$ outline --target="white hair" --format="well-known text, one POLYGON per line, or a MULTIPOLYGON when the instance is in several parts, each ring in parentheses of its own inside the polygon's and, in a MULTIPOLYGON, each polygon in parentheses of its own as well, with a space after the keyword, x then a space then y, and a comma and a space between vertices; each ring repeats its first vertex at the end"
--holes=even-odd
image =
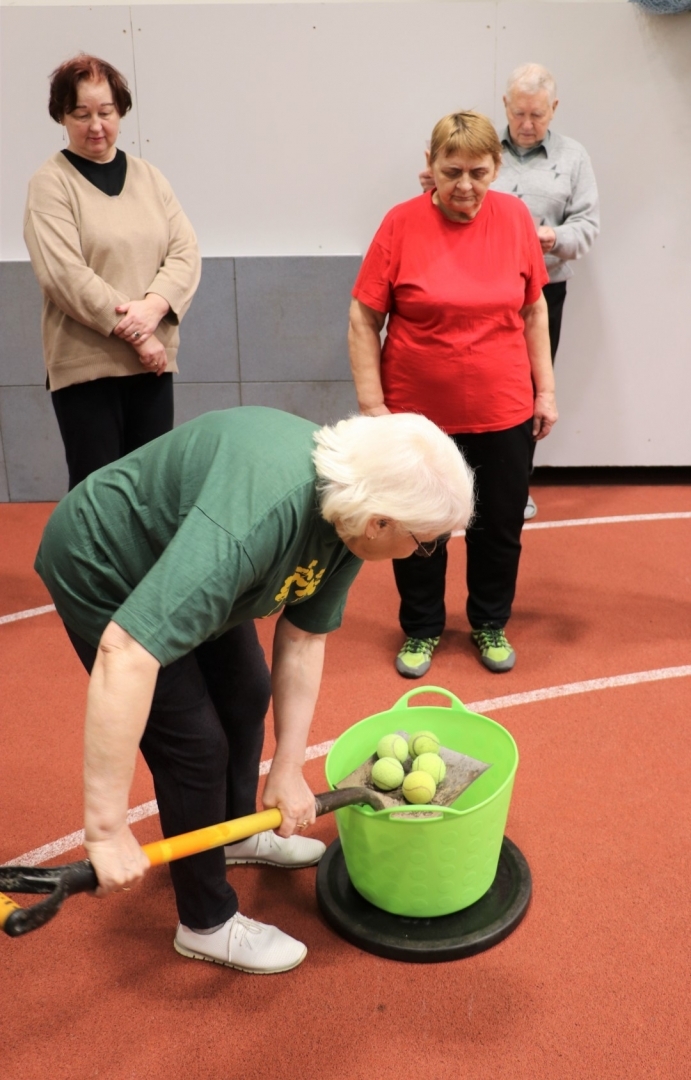
POLYGON ((363 535, 368 520, 374 517, 388 517, 407 532, 440 535, 466 526, 472 517, 474 497, 473 474, 453 440, 432 422, 419 414, 399 413, 373 417, 357 415, 321 429, 313 435, 317 445, 313 457, 317 473, 322 517, 329 522, 338 522, 338 533, 345 539, 363 535))
POLYGON ((509 77, 506 89, 506 96, 510 101, 513 90, 518 90, 531 95, 546 90, 551 105, 555 100, 557 93, 556 81, 552 75, 544 66, 533 63, 526 63, 516 68, 509 77))

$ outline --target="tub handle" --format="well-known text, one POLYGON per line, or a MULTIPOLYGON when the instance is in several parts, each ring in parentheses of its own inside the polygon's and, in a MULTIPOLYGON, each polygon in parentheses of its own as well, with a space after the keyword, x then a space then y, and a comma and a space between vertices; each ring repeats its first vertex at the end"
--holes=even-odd
POLYGON ((410 699, 420 694, 427 693, 435 693, 443 696, 450 700, 452 710, 467 712, 466 707, 456 695, 444 688, 436 686, 423 686, 416 687, 405 694, 394 704, 391 711, 399 710, 403 711, 407 709, 410 699))

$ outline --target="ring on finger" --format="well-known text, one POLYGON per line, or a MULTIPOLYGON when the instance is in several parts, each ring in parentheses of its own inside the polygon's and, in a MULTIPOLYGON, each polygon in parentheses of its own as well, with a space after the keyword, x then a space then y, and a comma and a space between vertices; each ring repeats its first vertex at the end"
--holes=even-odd
POLYGON ((132 335, 132 337, 136 339, 140 337, 141 335, 139 331, 135 331, 132 335))

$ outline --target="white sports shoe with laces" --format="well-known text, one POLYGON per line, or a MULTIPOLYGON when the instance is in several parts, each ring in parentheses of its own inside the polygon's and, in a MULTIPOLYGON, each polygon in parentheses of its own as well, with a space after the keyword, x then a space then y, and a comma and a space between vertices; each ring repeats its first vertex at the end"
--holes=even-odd
POLYGON ((257 864, 288 868, 299 868, 315 865, 321 858, 327 846, 320 841, 295 834, 288 838, 283 838, 270 830, 255 835, 247 839, 225 847, 226 865, 257 864))
POLYGON ((212 934, 199 934, 179 923, 174 940, 174 949, 183 956, 217 963, 250 973, 265 974, 284 972, 296 967, 303 961, 307 953, 305 945, 273 926, 247 918, 238 912, 212 934))

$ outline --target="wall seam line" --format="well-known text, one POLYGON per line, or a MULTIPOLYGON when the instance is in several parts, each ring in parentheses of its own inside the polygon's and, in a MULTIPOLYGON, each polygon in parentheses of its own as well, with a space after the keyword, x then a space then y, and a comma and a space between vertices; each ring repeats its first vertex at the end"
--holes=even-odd
POLYGON ((243 388, 242 365, 240 346, 239 323, 238 291, 236 270, 237 260, 233 256, 232 261, 235 320, 236 334, 235 332, 238 364, 238 382, 239 404, 243 406, 243 388))

